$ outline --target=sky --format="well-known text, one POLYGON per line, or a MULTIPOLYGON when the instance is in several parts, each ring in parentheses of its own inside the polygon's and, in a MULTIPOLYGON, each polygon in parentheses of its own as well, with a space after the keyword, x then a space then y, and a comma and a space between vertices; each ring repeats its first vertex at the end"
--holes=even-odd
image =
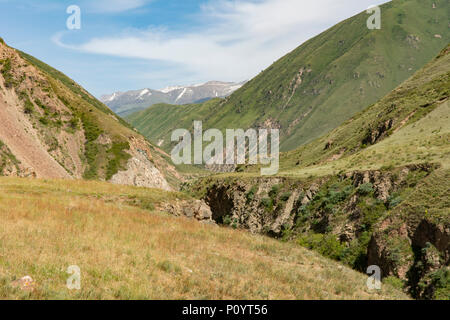
POLYGON ((69 76, 97 97, 114 92, 147 88, 160 89, 168 86, 197 84, 213 80, 238 82, 250 79, 305 41, 343 20, 365 10, 370 6, 388 2, 384 0, 139 0, 0 0, 0 36, 11 46, 35 56, 69 76), (66 24, 71 14, 66 11, 71 4, 80 7, 80 29, 70 30, 66 24))

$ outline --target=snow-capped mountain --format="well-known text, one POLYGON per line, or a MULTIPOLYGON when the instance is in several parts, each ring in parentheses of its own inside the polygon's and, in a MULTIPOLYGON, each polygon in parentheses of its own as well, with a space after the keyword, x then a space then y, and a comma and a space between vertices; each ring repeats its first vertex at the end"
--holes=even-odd
POLYGON ((207 83, 183 87, 181 86, 168 87, 160 90, 155 90, 147 88, 140 90, 136 90, 124 92, 118 92, 108 95, 104 95, 99 99, 120 116, 124 116, 137 111, 145 109, 154 104, 160 103, 177 104, 177 105, 195 103, 218 97, 226 97, 244 85, 245 82, 238 83, 228 82, 211 81, 207 83))

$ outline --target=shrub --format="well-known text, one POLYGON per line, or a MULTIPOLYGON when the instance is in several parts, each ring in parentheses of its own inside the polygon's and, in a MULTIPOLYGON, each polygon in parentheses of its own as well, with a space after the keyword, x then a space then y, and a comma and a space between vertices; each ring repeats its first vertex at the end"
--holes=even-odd
POLYGON ((353 186, 351 185, 349 185, 345 187, 341 190, 330 190, 329 193, 329 201, 334 204, 336 204, 345 200, 346 200, 349 195, 352 194, 353 190, 353 186))
POLYGON ((289 197, 290 198, 292 194, 292 192, 285 192, 280 196, 280 200, 283 201, 288 201, 289 197))
POLYGON ((1 74, 2 74, 5 81, 5 87, 7 88, 11 88, 16 85, 16 80, 15 82, 14 78, 10 72, 11 70, 11 61, 8 57, 8 59, 2 61, 2 64, 3 66, 1 70, 1 74))
POLYGON ((86 140, 85 145, 85 157, 88 165, 87 166, 83 176, 86 179, 95 179, 98 177, 96 160, 99 152, 99 148, 95 140, 101 135, 102 131, 97 125, 92 118, 88 115, 83 113, 80 118, 82 122, 83 127, 86 140))
POLYGON ((388 200, 388 205, 389 209, 390 209, 394 208, 400 204, 403 200, 400 196, 390 196, 388 200))
POLYGON ((373 185, 370 183, 366 183, 359 186, 358 190, 357 190, 360 195, 367 195, 371 194, 374 190, 373 189, 373 185))
POLYGON ((262 205, 265 207, 266 211, 271 212, 273 211, 273 200, 270 198, 263 198, 261 201, 262 205))
POLYGON ((257 192, 257 186, 253 186, 246 195, 247 203, 249 203, 254 200, 255 193, 257 192))
POLYGON ((131 157, 125 150, 128 150, 130 147, 128 142, 114 142, 111 147, 107 152, 113 156, 109 161, 107 166, 106 175, 106 180, 110 180, 119 170, 123 168, 123 164, 131 157))
POLYGON ((231 225, 232 221, 232 219, 230 215, 227 215, 222 218, 222 223, 225 225, 229 225, 227 226, 231 225))
POLYGON ((390 285, 395 288, 399 290, 401 290, 404 288, 405 282, 400 279, 394 276, 391 276, 387 277, 382 281, 386 284, 390 285))
POLYGON ((40 123, 46 126, 50 123, 49 122, 48 119, 44 117, 40 117, 39 120, 40 123))
POLYGON ((281 188, 281 186, 279 185, 274 185, 269 192, 269 194, 270 198, 275 199, 277 196, 281 188))
POLYGON ((27 98, 24 105, 24 113, 27 114, 32 114, 34 111, 34 107, 30 100, 27 98))
POLYGON ((78 129, 79 119, 77 117, 73 117, 72 119, 68 121, 69 127, 74 130, 78 129))
POLYGON ((307 248, 311 250, 315 250, 326 257, 337 260, 340 260, 344 252, 345 248, 340 242, 340 241, 336 239, 334 235, 314 234, 308 234, 310 235, 303 236, 298 239, 298 243, 302 246, 307 248))
POLYGON ((447 266, 447 268, 443 268, 438 270, 432 274, 431 275, 432 282, 435 289, 434 295, 434 299, 441 300, 450 300, 450 270, 447 266))

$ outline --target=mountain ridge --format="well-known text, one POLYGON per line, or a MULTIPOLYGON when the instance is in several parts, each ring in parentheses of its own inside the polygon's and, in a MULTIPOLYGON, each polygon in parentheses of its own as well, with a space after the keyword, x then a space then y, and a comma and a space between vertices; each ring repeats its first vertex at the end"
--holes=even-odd
POLYGON ((168 190, 172 188, 167 179, 174 185, 180 176, 165 158, 166 156, 137 133, 124 121, 67 76, 29 55, 8 46, 1 40, 0 45, 0 132, 1 150, 0 175, 31 176, 42 178, 87 179, 110 181, 115 183, 157 187, 168 190), (141 176, 145 172, 148 176, 141 176), (127 173, 125 178, 123 172, 127 173))
POLYGON ((246 81, 237 83, 233 82, 209 81, 205 83, 187 86, 173 86, 157 90, 146 88, 139 90, 132 90, 124 92, 116 92, 112 94, 101 96, 100 100, 114 111, 123 116, 145 109, 152 105, 160 103, 165 103, 181 105, 191 103, 196 103, 219 97, 226 97, 242 86, 246 81))
POLYGON ((280 59, 227 98, 201 104, 180 107, 176 106, 161 105, 127 116, 128 120, 153 142, 163 141, 162 147, 167 150, 171 149, 170 133, 174 128, 174 123, 187 129, 192 129, 192 114, 196 115, 196 120, 202 120, 204 128, 216 128, 223 131, 227 128, 249 128, 270 127, 280 129, 282 151, 292 150, 328 132, 383 97, 422 67, 440 51, 450 40, 448 21, 450 6, 448 1, 395 0, 381 6, 383 26, 380 30, 369 30, 366 25, 368 14, 364 12, 341 22, 317 36, 307 41, 296 49, 280 59), (161 124, 161 116, 171 120, 161 124))

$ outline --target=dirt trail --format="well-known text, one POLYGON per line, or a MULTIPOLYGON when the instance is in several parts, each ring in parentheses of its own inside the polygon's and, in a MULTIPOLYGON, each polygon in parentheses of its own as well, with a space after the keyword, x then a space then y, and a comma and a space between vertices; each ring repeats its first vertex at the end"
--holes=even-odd
POLYGON ((0 97, 0 140, 4 142, 15 156, 24 166, 32 169, 38 178, 71 178, 64 168, 49 154, 44 146, 40 143, 34 130, 27 117, 20 108, 18 99, 16 95, 10 91, 4 90, 0 97))

